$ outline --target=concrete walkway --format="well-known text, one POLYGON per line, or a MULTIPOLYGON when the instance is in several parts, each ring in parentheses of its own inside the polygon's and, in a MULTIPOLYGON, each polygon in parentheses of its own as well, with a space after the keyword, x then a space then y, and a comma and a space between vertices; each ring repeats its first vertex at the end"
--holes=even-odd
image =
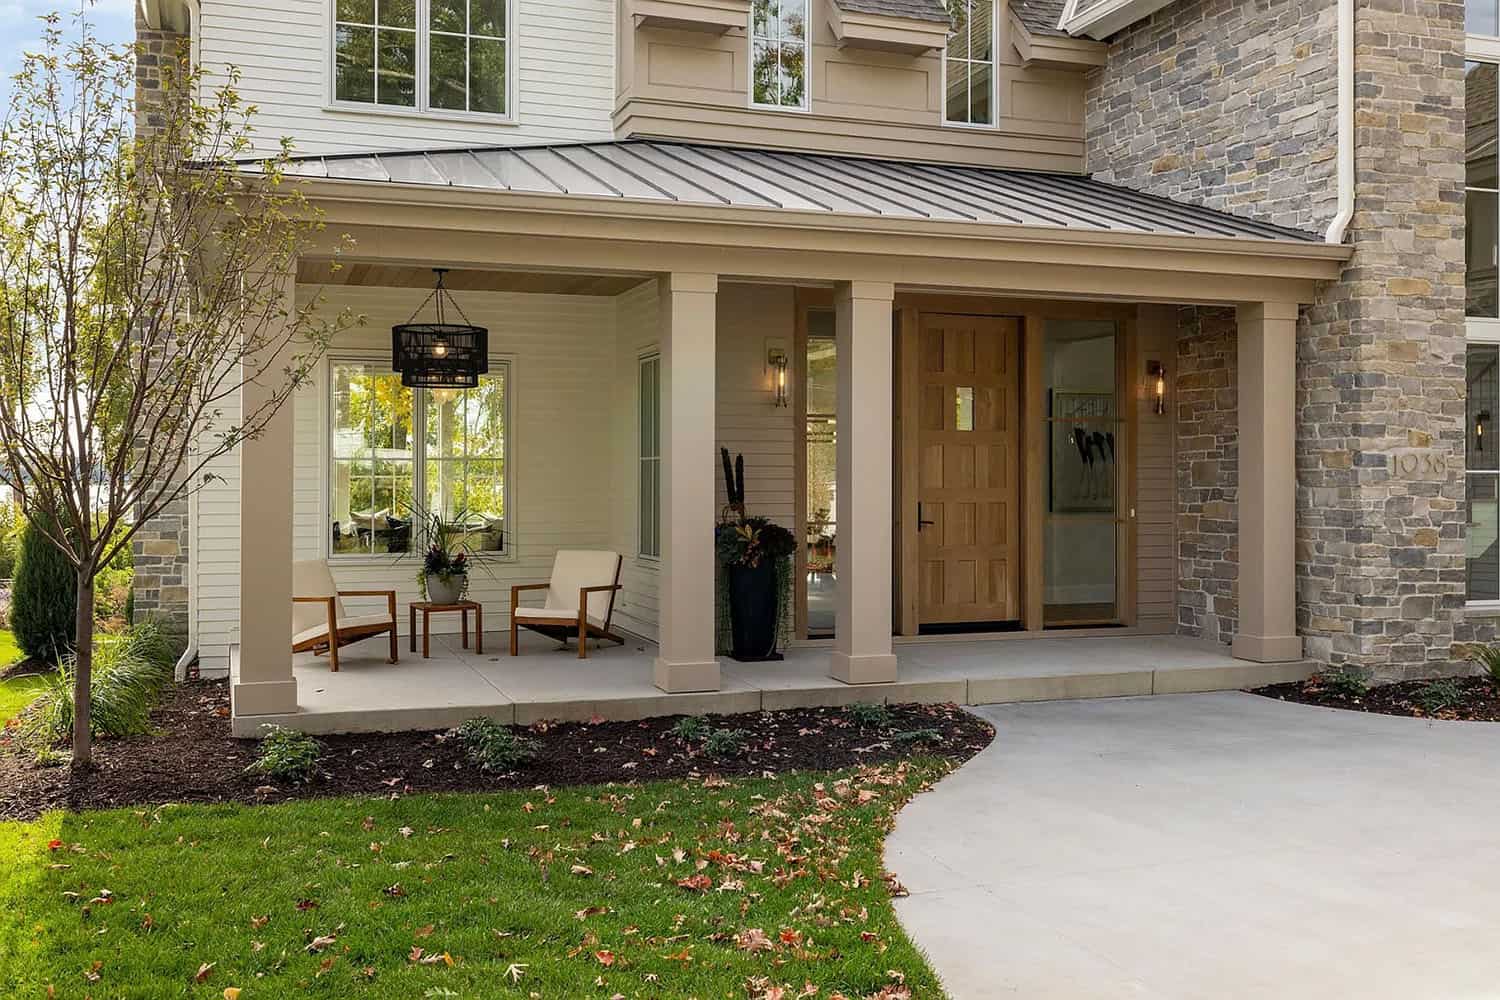
POLYGON ((954 1000, 989 998, 1376 998, 1500 998, 1500 724, 1427 722, 1289 705, 1245 694, 1225 694, 991 706, 977 710, 997 726, 996 744, 902 812, 887 846, 887 863, 913 894, 897 903, 898 917, 944 979, 954 1000))

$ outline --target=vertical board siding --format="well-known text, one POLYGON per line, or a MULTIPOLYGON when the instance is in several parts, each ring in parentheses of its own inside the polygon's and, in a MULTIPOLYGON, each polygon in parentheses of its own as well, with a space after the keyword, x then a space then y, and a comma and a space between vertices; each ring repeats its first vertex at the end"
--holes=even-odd
POLYGON ((1176 620, 1175 481, 1175 458, 1174 407, 1170 405, 1172 369, 1176 353, 1174 325, 1158 322, 1136 323, 1138 341, 1135 353, 1139 390, 1135 400, 1137 424, 1136 491, 1137 624, 1142 630, 1165 634, 1174 633, 1176 620), (1154 385, 1144 374, 1149 360, 1162 361, 1168 368, 1168 412, 1161 416, 1154 412, 1154 385))
POLYGON ((235 0, 204 3, 197 41, 208 87, 222 84, 231 65, 241 73, 237 88, 244 101, 259 107, 253 121, 258 152, 272 152, 283 135, 293 139, 296 154, 313 154, 610 139, 614 92, 614 5, 604 0, 517 0, 514 40, 516 112, 513 122, 467 120, 433 113, 331 109, 331 0, 274 0, 268 5, 235 0))
MULTIPOLYGON (((794 344, 795 290, 786 286, 722 284, 719 289, 717 315, 717 441, 733 455, 744 454, 747 513, 767 517, 790 529, 795 529, 796 506, 795 429, 793 408, 775 406, 773 376, 767 364, 767 349, 775 343, 791 357, 794 344)), ((716 501, 721 507, 727 500, 722 471, 715 471, 716 501)), ((794 359, 787 376, 789 382, 801 376, 801 367, 794 359)), ((719 470, 718 456, 711 457, 719 470)))

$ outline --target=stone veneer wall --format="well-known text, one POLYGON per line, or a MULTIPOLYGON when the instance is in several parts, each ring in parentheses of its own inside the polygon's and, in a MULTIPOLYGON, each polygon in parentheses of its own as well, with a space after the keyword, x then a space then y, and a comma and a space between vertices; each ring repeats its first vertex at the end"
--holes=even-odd
MULTIPOLYGON (((134 611, 136 620, 155 619, 184 645, 189 632, 190 501, 185 498, 171 504, 158 515, 142 525, 133 542, 134 578, 134 611)), ((175 58, 188 41, 188 35, 169 31, 152 31, 137 14, 136 127, 138 132, 151 129, 156 122, 154 95, 159 94, 162 84, 161 66, 164 61, 175 58)))
POLYGON ((1236 320, 1233 310, 1184 307, 1180 312, 1176 359, 1173 370, 1175 405, 1178 573, 1177 625, 1180 633, 1229 643, 1238 624, 1237 586, 1238 568, 1238 448, 1236 364, 1237 352, 1236 320))
MULTIPOLYGON (((1349 665, 1388 679, 1451 670, 1453 642, 1489 638, 1492 628, 1463 621, 1464 561, 1463 4, 1433 0, 1359 0, 1356 17, 1357 211, 1347 237, 1357 250, 1341 282, 1328 284, 1298 324, 1298 619, 1310 656, 1332 665, 1349 665), (1390 458, 1407 449, 1435 462, 1411 477, 1392 476, 1390 458)), ((1111 39, 1110 63, 1091 80, 1087 109, 1089 170, 1102 180, 1269 221, 1320 232, 1335 213, 1336 4, 1275 0, 1182 0, 1111 39)), ((1227 311, 1185 308, 1179 338, 1179 625, 1184 632, 1227 638, 1234 624, 1235 470, 1227 427, 1235 420, 1233 322, 1227 311)))

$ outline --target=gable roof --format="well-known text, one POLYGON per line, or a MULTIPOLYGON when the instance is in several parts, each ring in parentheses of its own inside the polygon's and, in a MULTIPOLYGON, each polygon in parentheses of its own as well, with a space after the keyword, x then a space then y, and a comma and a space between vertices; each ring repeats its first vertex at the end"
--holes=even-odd
POLYGON ((1066 37, 1066 33, 1059 26, 1064 12, 1065 0, 1010 0, 1010 10, 1032 34, 1056 37, 1066 37))
MULTIPOLYGON (((291 161, 286 174, 304 178, 478 190, 560 198, 792 211, 814 216, 884 218, 1026 227, 1053 230, 1319 243, 1320 236, 1169 200, 1079 176, 949 164, 635 139, 606 142, 299 157, 291 161)), ((259 170, 257 163, 245 162, 245 171, 259 170)))
POLYGON ((834 0, 842 10, 862 13, 940 22, 951 24, 953 20, 941 0, 834 0))

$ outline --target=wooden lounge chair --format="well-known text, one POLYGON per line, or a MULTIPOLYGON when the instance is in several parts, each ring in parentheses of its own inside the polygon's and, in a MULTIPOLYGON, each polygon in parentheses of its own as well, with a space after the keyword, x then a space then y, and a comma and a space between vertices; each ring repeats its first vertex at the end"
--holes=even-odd
POLYGON ((560 550, 556 555, 549 582, 511 587, 510 616, 510 656, 518 656, 518 628, 525 627, 566 643, 567 639, 577 637, 578 658, 587 658, 588 639, 607 639, 623 645, 626 639, 610 631, 615 593, 620 590, 619 579, 622 557, 613 551, 560 550), (543 607, 522 607, 519 603, 521 592, 545 589, 546 599, 543 607))
POLYGON ((294 562, 293 567, 292 653, 312 651, 316 655, 329 652, 331 672, 339 669, 339 647, 389 632, 389 664, 398 662, 396 595, 394 590, 338 590, 327 564, 320 560, 294 562), (381 597, 387 597, 388 611, 376 614, 349 615, 344 608, 341 597, 381 597))

